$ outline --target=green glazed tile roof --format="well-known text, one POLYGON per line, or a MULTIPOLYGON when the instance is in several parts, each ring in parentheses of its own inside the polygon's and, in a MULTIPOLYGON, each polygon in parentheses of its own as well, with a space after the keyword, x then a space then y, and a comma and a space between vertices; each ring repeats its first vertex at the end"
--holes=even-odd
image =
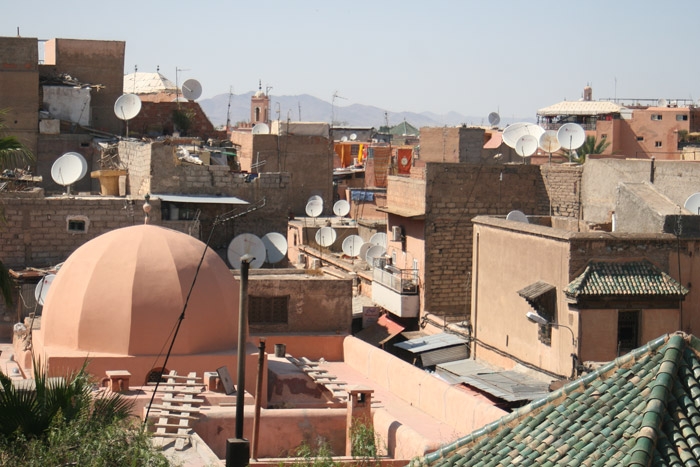
POLYGON ((676 297, 680 295, 686 295, 689 291, 670 276, 645 259, 641 261, 617 262, 599 262, 591 261, 586 267, 583 273, 571 282, 565 290, 566 295, 577 298, 588 296, 657 296, 676 297))
POLYGON ((670 336, 663 336, 540 399, 469 435, 426 456, 422 461, 426 466, 485 466, 508 465, 539 466, 597 466, 700 465, 700 339, 677 332, 670 336))

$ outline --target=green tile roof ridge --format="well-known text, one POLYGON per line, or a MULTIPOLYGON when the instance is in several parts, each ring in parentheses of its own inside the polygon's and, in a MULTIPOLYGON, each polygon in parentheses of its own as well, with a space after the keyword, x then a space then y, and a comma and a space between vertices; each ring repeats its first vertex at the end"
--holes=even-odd
MULTIPOLYGON (((575 392, 579 392, 594 380, 605 377, 611 371, 621 369, 636 362, 641 357, 661 348, 669 339, 670 335, 663 335, 647 344, 604 365, 592 372, 563 386, 546 397, 528 404, 466 436, 440 448, 433 452, 426 455, 418 465, 431 464, 448 454, 468 446, 480 438, 508 425, 518 419, 533 415, 532 411, 541 410, 544 404, 543 399, 547 403, 552 403, 575 392)), ((674 334, 673 337, 679 337, 683 341, 683 334, 674 334)), ((698 344, 696 348, 700 348, 700 340, 697 340, 698 344)))

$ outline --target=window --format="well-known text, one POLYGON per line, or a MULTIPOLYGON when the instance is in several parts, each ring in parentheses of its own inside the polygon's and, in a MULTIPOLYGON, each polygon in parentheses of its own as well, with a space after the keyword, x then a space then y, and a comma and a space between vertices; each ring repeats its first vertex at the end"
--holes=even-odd
POLYGON ((654 121, 661 121, 663 116, 660 114, 652 114, 651 116, 651 120, 654 121))
POLYGON ((255 121, 258 122, 260 121, 260 109, 261 108, 257 107, 255 109, 255 121))
POLYGON ((263 297, 249 296, 249 320, 250 324, 288 324, 288 312, 289 296, 263 297))
POLYGON ((662 147, 662 142, 660 141, 655 141, 655 147, 662 147))
POLYGON ((88 232, 89 220, 86 216, 68 216, 66 219, 67 225, 66 223, 67 232, 72 233, 84 234, 88 232))
POLYGON ((676 120, 679 121, 687 121, 688 119, 688 115, 686 114, 677 114, 676 116, 676 120))
POLYGON ((601 140, 604 139, 606 139, 608 135, 606 134, 601 134, 601 140))
POLYGON ((636 139, 638 141, 644 141, 644 137, 642 136, 637 136, 636 139))
POLYGON ((618 356, 625 354, 639 347, 639 338, 640 310, 634 310, 632 311, 618 311, 618 328, 617 332, 618 346, 618 356))
MULTIPOLYGON (((542 295, 538 300, 536 309, 538 314, 544 318, 545 318, 548 323, 556 323, 556 292, 553 290, 548 293, 542 295)), ((547 345, 551 345, 552 328, 551 324, 539 325, 538 337, 541 342, 547 345)))

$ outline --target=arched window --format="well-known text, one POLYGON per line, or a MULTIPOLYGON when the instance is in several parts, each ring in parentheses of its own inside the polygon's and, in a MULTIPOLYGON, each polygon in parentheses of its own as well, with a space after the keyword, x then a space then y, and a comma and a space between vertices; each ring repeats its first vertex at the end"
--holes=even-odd
POLYGON ((257 107, 255 109, 255 120, 256 122, 260 121, 260 109, 261 108, 257 107))

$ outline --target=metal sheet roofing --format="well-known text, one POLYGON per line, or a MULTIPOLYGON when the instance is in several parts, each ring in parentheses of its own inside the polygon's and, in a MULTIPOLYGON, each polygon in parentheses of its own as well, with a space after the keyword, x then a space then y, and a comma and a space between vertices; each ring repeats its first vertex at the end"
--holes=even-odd
POLYGON ((537 110, 537 114, 541 116, 583 115, 589 115, 592 116, 619 113, 626 108, 612 102, 598 101, 563 101, 548 107, 537 110))
POLYGON ((421 353, 421 363, 424 368, 447 362, 464 359, 468 357, 467 345, 456 345, 454 346, 446 347, 421 353))
POLYGON ((210 204, 221 204, 244 205, 249 204, 249 203, 236 197, 220 196, 192 195, 162 194, 152 194, 152 197, 157 197, 163 201, 172 202, 187 203, 210 204))
POLYGON ((467 341, 463 338, 453 334, 444 333, 440 333, 405 341, 400 343, 394 344, 395 346, 410 352, 416 354, 428 351, 461 344, 466 344, 467 341))

